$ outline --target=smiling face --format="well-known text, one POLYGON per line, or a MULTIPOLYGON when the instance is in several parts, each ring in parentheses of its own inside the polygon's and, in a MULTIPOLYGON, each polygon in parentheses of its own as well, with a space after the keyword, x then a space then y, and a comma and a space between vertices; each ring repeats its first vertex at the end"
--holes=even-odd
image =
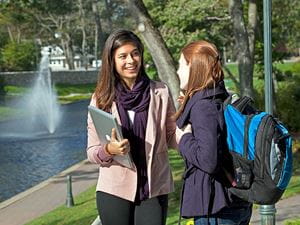
POLYGON ((190 67, 186 60, 185 59, 182 53, 179 60, 179 66, 177 71, 178 77, 179 75, 180 85, 180 89, 182 90, 186 90, 188 85, 189 75, 190 67))
POLYGON ((133 86, 139 73, 141 65, 142 57, 137 47, 132 43, 126 43, 115 50, 114 57, 115 64, 115 68, 120 77, 126 84, 131 90, 133 86))

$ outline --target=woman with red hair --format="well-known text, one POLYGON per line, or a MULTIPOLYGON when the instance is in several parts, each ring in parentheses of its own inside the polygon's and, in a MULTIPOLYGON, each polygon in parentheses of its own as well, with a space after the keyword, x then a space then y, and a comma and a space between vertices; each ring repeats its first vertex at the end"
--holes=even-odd
POLYGON ((249 223, 251 216, 252 208, 252 204, 248 203, 229 193, 228 188, 230 185, 222 169, 226 152, 226 129, 223 116, 223 102, 228 96, 224 83, 224 75, 222 69, 220 55, 215 45, 206 41, 196 41, 189 44, 182 49, 179 64, 178 74, 180 79, 180 87, 183 91, 184 95, 180 98, 181 106, 175 116, 178 128, 186 130, 186 127, 191 125, 192 131, 183 135, 179 143, 179 150, 186 163, 185 182, 182 195, 181 215, 186 218, 194 218, 195 225, 206 224, 226 224, 245 225, 249 223))

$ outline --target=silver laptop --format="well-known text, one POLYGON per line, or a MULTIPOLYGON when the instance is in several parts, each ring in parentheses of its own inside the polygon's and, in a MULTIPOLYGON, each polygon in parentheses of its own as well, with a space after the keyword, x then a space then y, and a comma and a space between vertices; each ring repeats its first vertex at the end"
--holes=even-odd
MULTIPOLYGON (((122 140, 123 138, 121 128, 118 124, 115 117, 113 115, 102 110, 90 105, 89 107, 88 105, 88 111, 89 111, 95 127, 99 138, 102 145, 107 144, 110 140, 110 139, 112 128, 115 128, 118 140, 122 140)), ((116 155, 112 158, 122 165, 127 167, 130 168, 134 168, 133 162, 131 158, 130 153, 129 153, 125 155, 116 155)))

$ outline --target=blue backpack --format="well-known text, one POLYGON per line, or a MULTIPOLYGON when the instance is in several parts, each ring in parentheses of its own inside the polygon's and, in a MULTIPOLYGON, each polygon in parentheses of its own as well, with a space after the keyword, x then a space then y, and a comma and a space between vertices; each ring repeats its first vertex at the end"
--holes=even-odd
POLYGON ((288 184, 292 175, 292 139, 284 125, 271 115, 265 112, 259 111, 252 106, 253 100, 246 96, 240 98, 232 103, 232 96, 229 96, 224 102, 224 116, 227 132, 227 144, 233 166, 230 171, 225 171, 228 176, 231 180, 232 185, 229 189, 230 192, 242 199, 249 202, 259 204, 274 204, 280 199, 288 184))

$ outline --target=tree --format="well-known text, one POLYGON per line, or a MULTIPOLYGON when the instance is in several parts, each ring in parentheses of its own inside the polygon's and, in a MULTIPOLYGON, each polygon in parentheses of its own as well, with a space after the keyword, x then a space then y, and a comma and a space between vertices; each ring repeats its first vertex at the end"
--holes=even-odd
MULTIPOLYGON (((95 58, 97 61, 98 57, 98 52, 102 53, 104 47, 105 41, 104 34, 101 23, 100 14, 98 9, 97 0, 94 0, 92 4, 92 11, 94 16, 95 26, 94 44, 95 58)), ((111 21, 111 19, 108 20, 111 21)))
POLYGON ((248 30, 244 16, 243 5, 242 0, 229 0, 229 11, 232 19, 233 25, 233 32, 235 40, 235 47, 237 54, 238 67, 240 88, 239 86, 241 96, 246 95, 254 98, 253 83, 253 79, 254 57, 255 35, 257 24, 257 13, 256 0, 249 0, 248 13, 248 30))
POLYGON ((202 0, 200 5, 198 1, 190 0, 184 0, 186 1, 177 0, 167 1, 145 0, 146 6, 154 21, 154 25, 159 29, 168 47, 174 58, 178 59, 181 48, 188 43, 194 40, 206 39, 212 42, 217 46, 220 51, 222 47, 230 44, 231 38, 227 38, 231 36, 229 23, 230 17, 226 9, 227 5, 225 0, 218 0, 213 2, 210 0, 202 0))
POLYGON ((75 17, 76 12, 78 12, 77 4, 70 0, 40 0, 42 1, 32 3, 31 7, 33 8, 32 12, 38 22, 39 26, 41 30, 40 34, 44 33, 45 36, 45 32, 50 40, 55 36, 59 38, 65 55, 67 64, 71 70, 75 68, 74 63, 74 51, 73 46, 74 34, 77 29, 77 21, 78 13, 75 17))
POLYGON ((2 53, 2 57, 4 70, 11 71, 29 71, 34 70, 36 65, 35 66, 36 47, 34 43, 32 42, 25 42, 19 43, 13 42, 9 42, 4 48, 2 53))
POLYGON ((130 5, 130 7, 137 17, 137 27, 141 34, 151 54, 157 69, 160 79, 166 82, 170 88, 173 99, 176 99, 179 93, 179 82, 176 73, 175 63, 158 29, 154 25, 152 20, 142 0, 126 0, 130 5))
POLYGON ((78 0, 79 17, 80 23, 79 22, 80 29, 82 33, 82 40, 81 49, 83 61, 83 66, 84 66, 86 70, 88 66, 86 47, 87 43, 87 37, 86 26, 87 26, 85 17, 85 13, 83 5, 82 0, 78 0))
POLYGON ((8 35, 8 37, 11 42, 15 42, 20 43, 24 37, 33 35, 35 33, 34 29, 27 29, 30 27, 34 24, 34 20, 29 11, 25 6, 23 2, 21 1, 6 1, 2 3, 0 3, 0 26, 3 30, 5 29, 8 35))

